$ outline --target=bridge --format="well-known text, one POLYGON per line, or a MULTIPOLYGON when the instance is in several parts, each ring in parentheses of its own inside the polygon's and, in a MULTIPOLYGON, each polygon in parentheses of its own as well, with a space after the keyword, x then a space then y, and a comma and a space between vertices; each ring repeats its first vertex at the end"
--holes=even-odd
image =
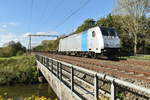
POLYGON ((124 96, 126 96, 127 97, 123 97, 128 100, 132 100, 137 98, 139 99, 140 98, 146 100, 150 99, 150 89, 133 84, 129 82, 124 81, 105 74, 106 73, 100 73, 90 70, 83 68, 79 66, 74 65, 64 62, 45 56, 41 55, 36 55, 37 68, 39 69, 54 91, 60 100, 107 100, 111 99, 112 100, 116 100, 120 99, 124 96))

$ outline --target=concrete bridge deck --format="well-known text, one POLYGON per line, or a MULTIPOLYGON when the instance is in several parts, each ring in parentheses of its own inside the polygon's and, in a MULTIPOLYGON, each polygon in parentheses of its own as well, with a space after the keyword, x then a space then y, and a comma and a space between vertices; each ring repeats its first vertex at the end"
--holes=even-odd
POLYGON ((99 100, 108 99, 115 100, 121 98, 118 94, 123 94, 124 96, 128 94, 129 97, 124 97, 129 100, 137 98, 143 100, 143 99, 147 100, 150 99, 150 89, 138 86, 128 82, 123 81, 107 75, 103 73, 98 73, 94 71, 88 70, 80 67, 50 58, 40 55, 36 55, 37 66, 38 68, 42 73, 52 88, 59 98, 61 100, 99 100))

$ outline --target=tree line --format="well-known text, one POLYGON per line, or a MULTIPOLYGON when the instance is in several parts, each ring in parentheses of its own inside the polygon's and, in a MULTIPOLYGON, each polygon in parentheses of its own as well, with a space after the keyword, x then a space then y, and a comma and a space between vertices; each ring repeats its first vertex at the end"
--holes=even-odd
POLYGON ((0 49, 0 57, 9 57, 14 56, 21 55, 26 52, 26 48, 23 46, 22 45, 20 42, 17 42, 11 41, 7 43, 2 47, 0 49))
MULTIPOLYGON (((79 26, 75 32, 71 33, 72 34, 77 34, 88 29, 93 27, 98 26, 112 27, 117 29, 119 36, 121 40, 121 49, 122 53, 128 54, 130 55, 135 53, 150 54, 150 18, 143 16, 138 19, 140 28, 138 32, 137 33, 137 37, 136 52, 134 52, 134 37, 132 33, 133 31, 134 33, 134 29, 131 28, 133 27, 129 25, 128 26, 127 20, 131 22, 131 25, 132 25, 132 18, 129 16, 125 16, 113 15, 109 14, 107 17, 99 19, 100 20, 94 21, 94 19, 88 19, 84 21, 82 25, 79 26)), ((39 51, 46 51, 57 50, 60 38, 56 40, 45 40, 38 46, 34 48, 34 50, 39 51)))
MULTIPOLYGON (((88 29, 92 27, 99 26, 112 27, 116 28, 119 34, 119 36, 121 40, 121 49, 122 53, 130 54, 128 55, 134 54, 134 55, 138 53, 150 54, 150 18, 148 17, 146 17, 147 12, 150 11, 150 6, 148 0, 115 0, 117 1, 116 4, 117 6, 115 7, 114 14, 110 14, 106 17, 100 18, 99 20, 95 21, 94 19, 90 18, 85 20, 82 25, 79 26, 76 31, 70 34, 77 34, 88 29)), ((55 40, 53 43, 56 45, 54 49, 53 46, 49 46, 48 44, 51 44, 52 42, 48 41, 46 42, 48 43, 43 43, 43 41, 40 48, 44 47, 45 45, 46 44, 48 46, 49 50, 51 49, 55 50, 58 48, 58 44, 59 38, 57 42, 55 43, 55 40)))

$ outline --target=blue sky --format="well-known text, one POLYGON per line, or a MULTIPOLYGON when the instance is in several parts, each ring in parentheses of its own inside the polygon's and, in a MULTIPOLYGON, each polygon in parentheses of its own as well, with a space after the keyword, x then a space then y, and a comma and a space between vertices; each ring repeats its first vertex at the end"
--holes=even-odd
MULTIPOLYGON (((56 26, 60 23, 68 16, 85 2, 88 0, 33 0, 33 8, 31 12, 31 4, 32 0, 0 0, 0 46, 1 46, 11 40, 18 41, 20 41, 23 45, 27 46, 28 42, 27 35, 30 34, 45 34, 45 32, 49 32, 49 34, 56 34, 60 35, 63 34, 67 34, 75 29, 80 25, 81 25, 84 20, 88 18, 92 18, 96 20, 109 14, 112 10, 112 6, 113 0, 89 0, 90 2, 85 6, 77 13, 74 15, 62 25, 57 28, 54 27, 56 26)), ((51 38, 45 38, 41 37, 39 38, 34 38, 33 41, 33 45, 35 45, 41 42, 41 40, 48 39, 53 39, 51 38)))

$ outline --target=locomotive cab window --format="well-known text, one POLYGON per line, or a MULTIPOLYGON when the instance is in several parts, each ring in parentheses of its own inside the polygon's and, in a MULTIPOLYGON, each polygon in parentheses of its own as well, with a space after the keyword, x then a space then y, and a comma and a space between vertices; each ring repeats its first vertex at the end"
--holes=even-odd
POLYGON ((115 29, 109 28, 101 28, 101 29, 103 36, 117 36, 117 33, 115 29))
POLYGON ((92 37, 95 37, 96 35, 95 31, 92 31, 92 37))

